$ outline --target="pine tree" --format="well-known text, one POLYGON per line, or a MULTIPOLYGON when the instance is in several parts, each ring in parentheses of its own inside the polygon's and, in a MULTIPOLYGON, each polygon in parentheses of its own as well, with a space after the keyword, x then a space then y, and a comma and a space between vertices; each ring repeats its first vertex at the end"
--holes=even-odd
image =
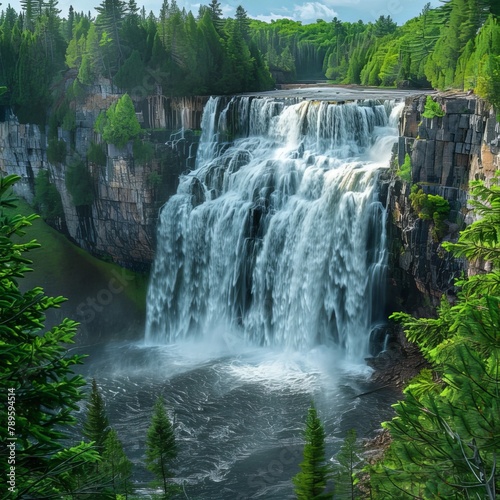
POLYGON ((105 141, 109 143, 117 145, 119 147, 124 147, 128 141, 134 139, 140 132, 141 128, 135 113, 134 105, 129 95, 125 93, 120 99, 107 110, 106 115, 106 120, 102 134, 105 141))
POLYGON ((245 41, 249 43, 250 37, 250 19, 245 9, 240 5, 236 8, 236 13, 235 17, 238 28, 245 41))
POLYGON ((295 492, 298 500, 325 500, 334 498, 332 493, 326 493, 327 481, 331 473, 330 469, 325 460, 325 431, 313 403, 308 411, 304 432, 305 444, 303 455, 303 461, 300 465, 301 471, 292 479, 295 486, 295 492))
POLYGON ((70 5, 68 13, 68 17, 65 23, 64 30, 64 34, 66 41, 72 40, 71 39, 73 35, 73 29, 75 21, 75 14, 74 9, 72 5, 70 5))
POLYGON ((221 7, 221 3, 216 0, 211 0, 211 1, 208 7, 210 15, 215 26, 222 19, 222 15, 223 13, 221 7))
POLYGON ((458 256, 464 256, 471 260, 489 261, 493 267, 491 272, 472 276, 456 283, 460 290, 453 306, 443 299, 436 318, 415 318, 399 312, 392 317, 402 322, 408 339, 417 344, 433 369, 424 371, 406 387, 404 400, 395 405, 396 418, 384 424, 391 434, 392 442, 382 461, 371 469, 371 482, 374 498, 479 498, 493 500, 499 488, 497 459, 500 453, 500 430, 498 416, 500 412, 500 329, 500 247, 499 243, 500 211, 500 185, 497 177, 489 188, 480 182, 473 183, 471 193, 475 198, 474 205, 481 218, 462 232, 457 244, 442 244, 458 256))
POLYGON ((106 412, 104 401, 99 391, 96 381, 93 378, 92 383, 92 387, 87 406, 87 417, 83 427, 83 434, 91 441, 95 442, 95 447, 101 455, 103 453, 105 441, 110 431, 109 422, 106 412))
POLYGON ((172 477, 171 467, 171 463, 177 456, 177 447, 173 427, 166 412, 163 396, 159 396, 155 403, 151 423, 147 433, 146 446, 146 467, 160 480, 164 493, 164 498, 169 498, 174 493, 179 489, 168 480, 172 477))
POLYGON ((232 20, 228 20, 227 24, 228 36, 226 43, 226 53, 223 77, 220 83, 222 92, 228 94, 242 92, 248 87, 248 82, 251 76, 253 67, 253 62, 251 58, 250 52, 237 23, 232 20))
POLYGON ((353 500, 357 497, 357 491, 355 474, 361 470, 363 461, 359 448, 356 443, 357 439, 357 435, 355 429, 348 430, 348 432, 336 457, 338 464, 335 468, 334 476, 335 484, 335 495, 339 498, 349 498, 353 500))
POLYGON ((35 240, 28 241, 22 237, 37 215, 23 216, 17 213, 15 201, 11 194, 12 186, 21 179, 18 175, 0 176, 0 384, 4 389, 4 402, 0 413, 4 423, 0 428, 0 438, 4 444, 0 469, 1 476, 0 491, 2 498, 63 498, 68 491, 67 479, 76 467, 95 463, 99 458, 97 452, 84 443, 69 448, 70 429, 76 422, 74 414, 83 395, 81 388, 85 383, 81 376, 73 373, 73 366, 82 363, 82 355, 68 355, 68 344, 73 344, 78 324, 68 319, 49 329, 45 329, 45 317, 48 310, 59 307, 66 300, 62 297, 47 297, 40 286, 21 292, 18 282, 30 270, 31 261, 26 258, 26 252, 34 250, 40 246, 35 240), (8 449, 15 450, 15 464, 8 463, 8 449), (15 478, 9 486, 11 466, 15 468, 15 478), (14 488, 9 493, 8 487, 14 488))
POLYGON ((106 483, 111 483, 115 499, 119 494, 127 494, 132 492, 132 487, 130 479, 132 472, 132 463, 128 458, 124 452, 122 444, 118 437, 117 432, 111 428, 104 443, 104 449, 102 453, 102 459, 101 471, 106 483))
POLYGON ((99 28, 101 33, 107 33, 111 48, 110 63, 115 71, 119 67, 124 58, 123 48, 121 41, 121 28, 127 12, 127 6, 123 0, 103 0, 96 10, 99 14, 95 22, 99 28))

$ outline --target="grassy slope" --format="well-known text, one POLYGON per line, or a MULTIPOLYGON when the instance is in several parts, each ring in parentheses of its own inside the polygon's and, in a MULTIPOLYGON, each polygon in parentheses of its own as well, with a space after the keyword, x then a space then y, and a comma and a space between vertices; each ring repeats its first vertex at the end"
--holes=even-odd
MULTIPOLYGON (((68 302, 48 319, 49 325, 66 316, 81 322, 79 340, 86 342, 102 341, 111 338, 142 338, 148 277, 123 269, 116 265, 100 261, 70 242, 67 238, 50 227, 41 219, 37 219, 27 231, 25 239, 35 239, 43 246, 31 252, 28 256, 33 262, 33 272, 28 274, 21 284, 23 288, 42 286, 48 295, 56 296, 62 295, 68 298, 68 302)), ((19 201, 16 212, 28 215, 35 211, 23 201, 19 201)))

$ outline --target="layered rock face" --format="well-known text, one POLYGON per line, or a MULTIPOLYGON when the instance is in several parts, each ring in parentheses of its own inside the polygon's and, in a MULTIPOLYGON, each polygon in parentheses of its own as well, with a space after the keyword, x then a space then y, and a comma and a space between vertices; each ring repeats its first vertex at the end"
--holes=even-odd
POLYGON ((113 261, 125 267, 141 271, 147 270, 154 259, 154 244, 158 211, 167 198, 175 192, 180 174, 193 165, 196 150, 197 136, 187 129, 199 129, 204 102, 203 98, 168 99, 161 95, 153 96, 136 105, 138 118, 148 130, 154 151, 151 160, 141 162, 134 159, 131 144, 121 150, 111 145, 107 146, 105 166, 85 161, 92 178, 94 202, 88 205, 76 206, 66 186, 68 166, 77 160, 85 159, 91 142, 99 143, 99 138, 93 129, 97 116, 120 97, 110 86, 103 82, 92 89, 83 102, 77 104, 75 113, 76 127, 71 132, 58 128, 58 139, 66 143, 67 155, 62 163, 50 163, 47 159, 47 136, 38 126, 20 124, 12 113, 8 112, 5 121, 0 122, 0 171, 5 174, 12 173, 20 175, 24 180, 17 185, 18 195, 33 203, 35 178, 41 169, 49 170, 51 181, 60 193, 64 214, 54 225, 64 232, 80 246, 93 254, 113 261), (182 130, 175 133, 171 130, 182 130))
MULTIPOLYGON (((468 189, 471 180, 479 179, 488 180, 500 166, 500 127, 491 108, 487 103, 473 95, 455 94, 436 95, 435 100, 440 104, 444 117, 423 118, 426 96, 408 97, 400 125, 400 136, 397 152, 397 160, 400 166, 408 153, 412 166, 412 182, 419 185, 425 193, 441 196, 449 201, 451 210, 447 222, 447 233, 443 240, 456 240, 460 229, 472 221, 472 215, 467 207, 468 189)), ((467 270, 466 262, 452 257, 444 250, 432 230, 432 222, 420 219, 410 203, 410 185, 400 181, 394 181, 390 184, 388 201, 393 221, 390 225, 392 310, 404 309, 417 313, 428 314, 444 294, 454 298, 454 280, 467 270)))
MULTIPOLYGON (((121 150, 109 145, 106 152, 106 165, 87 164, 93 180, 94 202, 90 205, 76 207, 66 186, 67 166, 76 158, 85 158, 91 142, 100 142, 92 127, 99 113, 120 97, 106 82, 100 82, 75 109, 76 127, 72 132, 58 129, 58 138, 67 144, 68 155, 63 163, 50 163, 47 159, 47 136, 37 125, 20 124, 11 112, 0 125, 0 172, 16 173, 24 179, 17 187, 18 193, 32 203, 34 192, 34 181, 40 169, 47 169, 62 198, 64 217, 55 223, 80 246, 101 257, 108 258, 126 267, 145 270, 153 260, 158 210, 168 197, 175 193, 179 174, 193 166, 196 149, 196 136, 188 131, 172 134, 171 130, 199 129, 206 97, 168 99, 159 92, 136 103, 137 116, 149 133, 155 149, 152 159, 143 163, 134 159, 129 146, 121 150)), ((435 98, 444 112, 444 116, 430 119, 422 117, 427 96, 408 97, 400 126, 400 136, 396 156, 401 166, 407 153, 412 158, 412 183, 419 183, 426 193, 441 195, 451 203, 451 213, 447 220, 448 232, 444 239, 455 239, 464 224, 472 221, 466 204, 470 179, 489 179, 500 166, 500 130, 494 114, 485 102, 473 95, 457 94, 441 94, 435 98)), ((466 268, 466 263, 452 258, 432 235, 432 222, 419 219, 409 201, 410 185, 394 179, 384 197, 390 209, 391 288, 389 310, 422 310, 423 315, 436 305, 443 294, 454 295, 454 279, 466 268)))

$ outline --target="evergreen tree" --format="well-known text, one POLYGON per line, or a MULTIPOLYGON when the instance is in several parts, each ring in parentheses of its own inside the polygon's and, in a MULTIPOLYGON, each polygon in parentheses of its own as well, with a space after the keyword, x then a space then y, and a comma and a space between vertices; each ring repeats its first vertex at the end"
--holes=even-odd
POLYGON ((351 428, 348 432, 336 457, 338 464, 335 468, 334 472, 335 490, 335 494, 336 498, 348 498, 355 500, 359 492, 356 486, 356 473, 361 470, 363 462, 359 448, 357 445, 357 435, 355 430, 351 428))
POLYGON ((371 481, 374 498, 483 498, 493 500, 500 487, 497 471, 497 458, 500 452, 500 430, 498 417, 500 410, 500 347, 498 326, 500 319, 500 250, 498 235, 500 224, 500 187, 497 179, 489 188, 480 182, 473 183, 471 193, 476 198, 475 207, 483 217, 465 230, 461 235, 457 244, 442 244, 457 255, 473 260, 490 261, 492 272, 472 276, 456 283, 460 288, 457 301, 451 306, 444 298, 435 319, 416 319, 406 314, 399 313, 392 316, 402 322, 408 339, 418 345, 433 369, 424 371, 405 388, 405 400, 395 405, 396 417, 384 425, 390 431, 392 442, 382 461, 371 469, 371 481))
POLYGON ((143 81, 145 73, 145 66, 141 58, 139 51, 134 50, 124 63, 115 76, 115 83, 122 89, 129 91, 133 90, 136 87, 140 86, 143 81))
POLYGON ((100 5, 96 9, 98 15, 96 23, 101 33, 107 33, 107 39, 109 42, 111 53, 108 64, 111 65, 114 71, 119 68, 124 58, 124 54, 121 39, 121 29, 127 11, 127 7, 124 1, 120 0, 103 0, 100 5))
POLYGON ((164 493, 164 498, 169 498, 179 489, 168 480, 172 477, 171 464, 177 455, 177 447, 173 427, 166 412, 163 396, 159 396, 155 402, 151 423, 147 433, 146 446, 146 464, 148 469, 160 480, 164 493))
POLYGON ((100 393, 95 379, 92 380, 92 387, 87 406, 87 416, 83 428, 83 435, 95 443, 95 447, 101 455, 104 449, 104 444, 110 431, 109 421, 106 413, 104 401, 100 393))
POLYGON ((71 40, 71 39, 73 35, 73 29, 75 21, 75 14, 74 9, 72 5, 70 5, 68 13, 68 17, 65 23, 64 28, 64 36, 67 41, 71 40))
POLYGON ((221 77, 224 60, 224 50, 222 41, 215 28, 209 13, 205 12, 202 19, 198 22, 198 26, 202 43, 199 50, 199 63, 198 70, 202 76, 206 86, 206 93, 212 93, 217 92, 218 84, 221 77))
POLYGON ((141 128, 135 113, 135 109, 132 100, 128 94, 124 94, 117 102, 110 106, 106 113, 106 119, 102 131, 102 135, 104 140, 109 143, 114 144, 119 147, 124 147, 128 142, 136 137, 140 132, 141 128))
POLYGON ((85 443, 68 448, 69 430, 76 422, 73 412, 78 410, 78 402, 84 397, 81 388, 85 383, 80 375, 73 375, 73 365, 81 364, 83 356, 79 355, 68 356, 68 344, 73 344, 78 324, 68 319, 48 330, 44 327, 46 311, 60 306, 66 299, 59 297, 48 297, 39 286, 21 293, 18 282, 30 269, 31 262, 24 254, 41 246, 35 241, 19 240, 37 216, 22 216, 15 213, 15 200, 10 194, 12 186, 21 178, 13 175, 0 178, 0 385, 5 388, 5 402, 0 412, 3 423, 0 430, 0 438, 4 444, 4 452, 0 461, 0 472, 3 479, 0 483, 0 495, 4 498, 45 498, 64 497, 68 490, 68 479, 74 469, 85 464, 93 464, 99 460, 98 453, 85 443), (8 462, 7 452, 15 445, 15 464, 8 462), (15 467, 15 485, 8 485, 11 466, 15 467))
POLYGON ((327 485, 327 481, 331 473, 330 468, 326 463, 325 456, 325 432, 322 424, 317 414, 316 408, 312 404, 308 411, 304 432, 305 444, 303 455, 303 461, 300 465, 301 471, 292 479, 295 486, 295 492, 298 500, 325 500, 333 498, 333 494, 326 492, 327 485))
POLYGON ((64 215, 63 207, 60 194, 55 185, 50 182, 50 178, 49 171, 40 169, 35 180, 35 191, 34 206, 44 219, 50 224, 55 224, 59 218, 63 217, 64 215))
POLYGON ((236 8, 236 15, 235 17, 238 29, 247 43, 250 39, 250 19, 245 9, 240 5, 236 8))
POLYGON ((102 463, 101 470, 102 474, 106 479, 106 483, 111 482, 112 489, 115 499, 119 495, 124 494, 126 499, 128 493, 132 492, 131 478, 132 470, 132 463, 127 457, 123 450, 122 444, 118 437, 117 433, 114 429, 110 429, 104 442, 104 449, 102 453, 102 463))
POLYGON ((222 19, 223 12, 222 11, 221 7, 221 3, 216 0, 211 0, 211 1, 208 7, 208 10, 213 22, 217 27, 217 25, 222 19))
POLYGON ((121 29, 121 37, 124 48, 124 56, 125 58, 129 57, 132 51, 137 50, 142 57, 145 57, 147 44, 146 43, 147 34, 145 30, 144 24, 139 13, 139 9, 135 1, 136 0, 129 0, 126 14, 121 29))
POLYGON ((250 52, 237 23, 231 19, 227 21, 228 37, 226 43, 225 65, 223 71, 223 77, 220 82, 221 89, 222 93, 236 93, 243 92, 248 86, 248 82, 251 76, 253 68, 253 62, 251 58, 250 52))

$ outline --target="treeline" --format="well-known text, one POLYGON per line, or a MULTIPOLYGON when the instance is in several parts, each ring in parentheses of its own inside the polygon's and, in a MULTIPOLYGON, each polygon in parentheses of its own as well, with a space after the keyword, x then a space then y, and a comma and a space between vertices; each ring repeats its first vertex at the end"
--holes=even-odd
POLYGON ((268 24, 256 21, 251 22, 252 38, 264 55, 273 74, 286 80, 320 78, 326 78, 336 83, 378 86, 401 86, 405 85, 440 88, 479 88, 483 94, 495 94, 489 88, 493 79, 499 86, 500 29, 498 23, 500 4, 494 0, 449 0, 434 10, 427 4, 419 16, 398 27, 389 16, 382 16, 374 23, 356 23, 342 22, 336 18, 329 22, 321 20, 314 24, 306 25, 289 20, 281 20, 268 24))
POLYGON ((80 94, 100 77, 105 77, 119 90, 128 91, 132 96, 143 97, 154 87, 153 94, 160 88, 163 95, 204 95, 266 90, 272 87, 274 83, 262 55, 250 38, 250 20, 242 7, 238 7, 235 19, 223 19, 220 3, 214 0, 207 6, 201 6, 197 16, 178 7, 175 1, 164 1, 158 16, 139 8, 135 1, 105 0, 96 8, 97 16, 76 11, 71 7, 67 16, 62 18, 56 0, 43 1, 23 0, 21 14, 9 6, 0 16, 0 85, 6 86, 8 91, 2 98, 0 104, 11 105, 22 122, 44 123, 47 110, 65 97, 70 99, 80 94), (75 78, 70 89, 65 82, 67 77, 75 78), (149 78, 147 88, 143 85, 145 76, 149 78))
POLYGON ((498 105, 500 81, 500 6, 496 0, 448 0, 434 10, 427 4, 419 16, 399 27, 389 16, 382 16, 375 22, 343 22, 336 18, 329 22, 322 20, 306 25, 285 18, 267 23, 250 19, 244 8, 239 5, 233 18, 224 18, 219 1, 214 0, 208 5, 202 5, 196 15, 179 8, 175 0, 164 0, 158 15, 139 8, 134 0, 104 0, 96 7, 97 15, 78 13, 71 6, 66 17, 62 17, 56 0, 43 1, 23 0, 21 14, 9 6, 0 16, 0 83, 9 89, 0 102, 13 106, 21 121, 43 122, 46 110, 62 96, 54 91, 67 75, 77 78, 68 95, 78 94, 101 76, 108 79, 118 88, 137 98, 145 97, 155 85, 165 95, 204 95, 266 90, 278 83, 325 78, 335 83, 370 85, 476 89, 479 94, 498 105), (155 84, 144 87, 145 75, 155 84))

